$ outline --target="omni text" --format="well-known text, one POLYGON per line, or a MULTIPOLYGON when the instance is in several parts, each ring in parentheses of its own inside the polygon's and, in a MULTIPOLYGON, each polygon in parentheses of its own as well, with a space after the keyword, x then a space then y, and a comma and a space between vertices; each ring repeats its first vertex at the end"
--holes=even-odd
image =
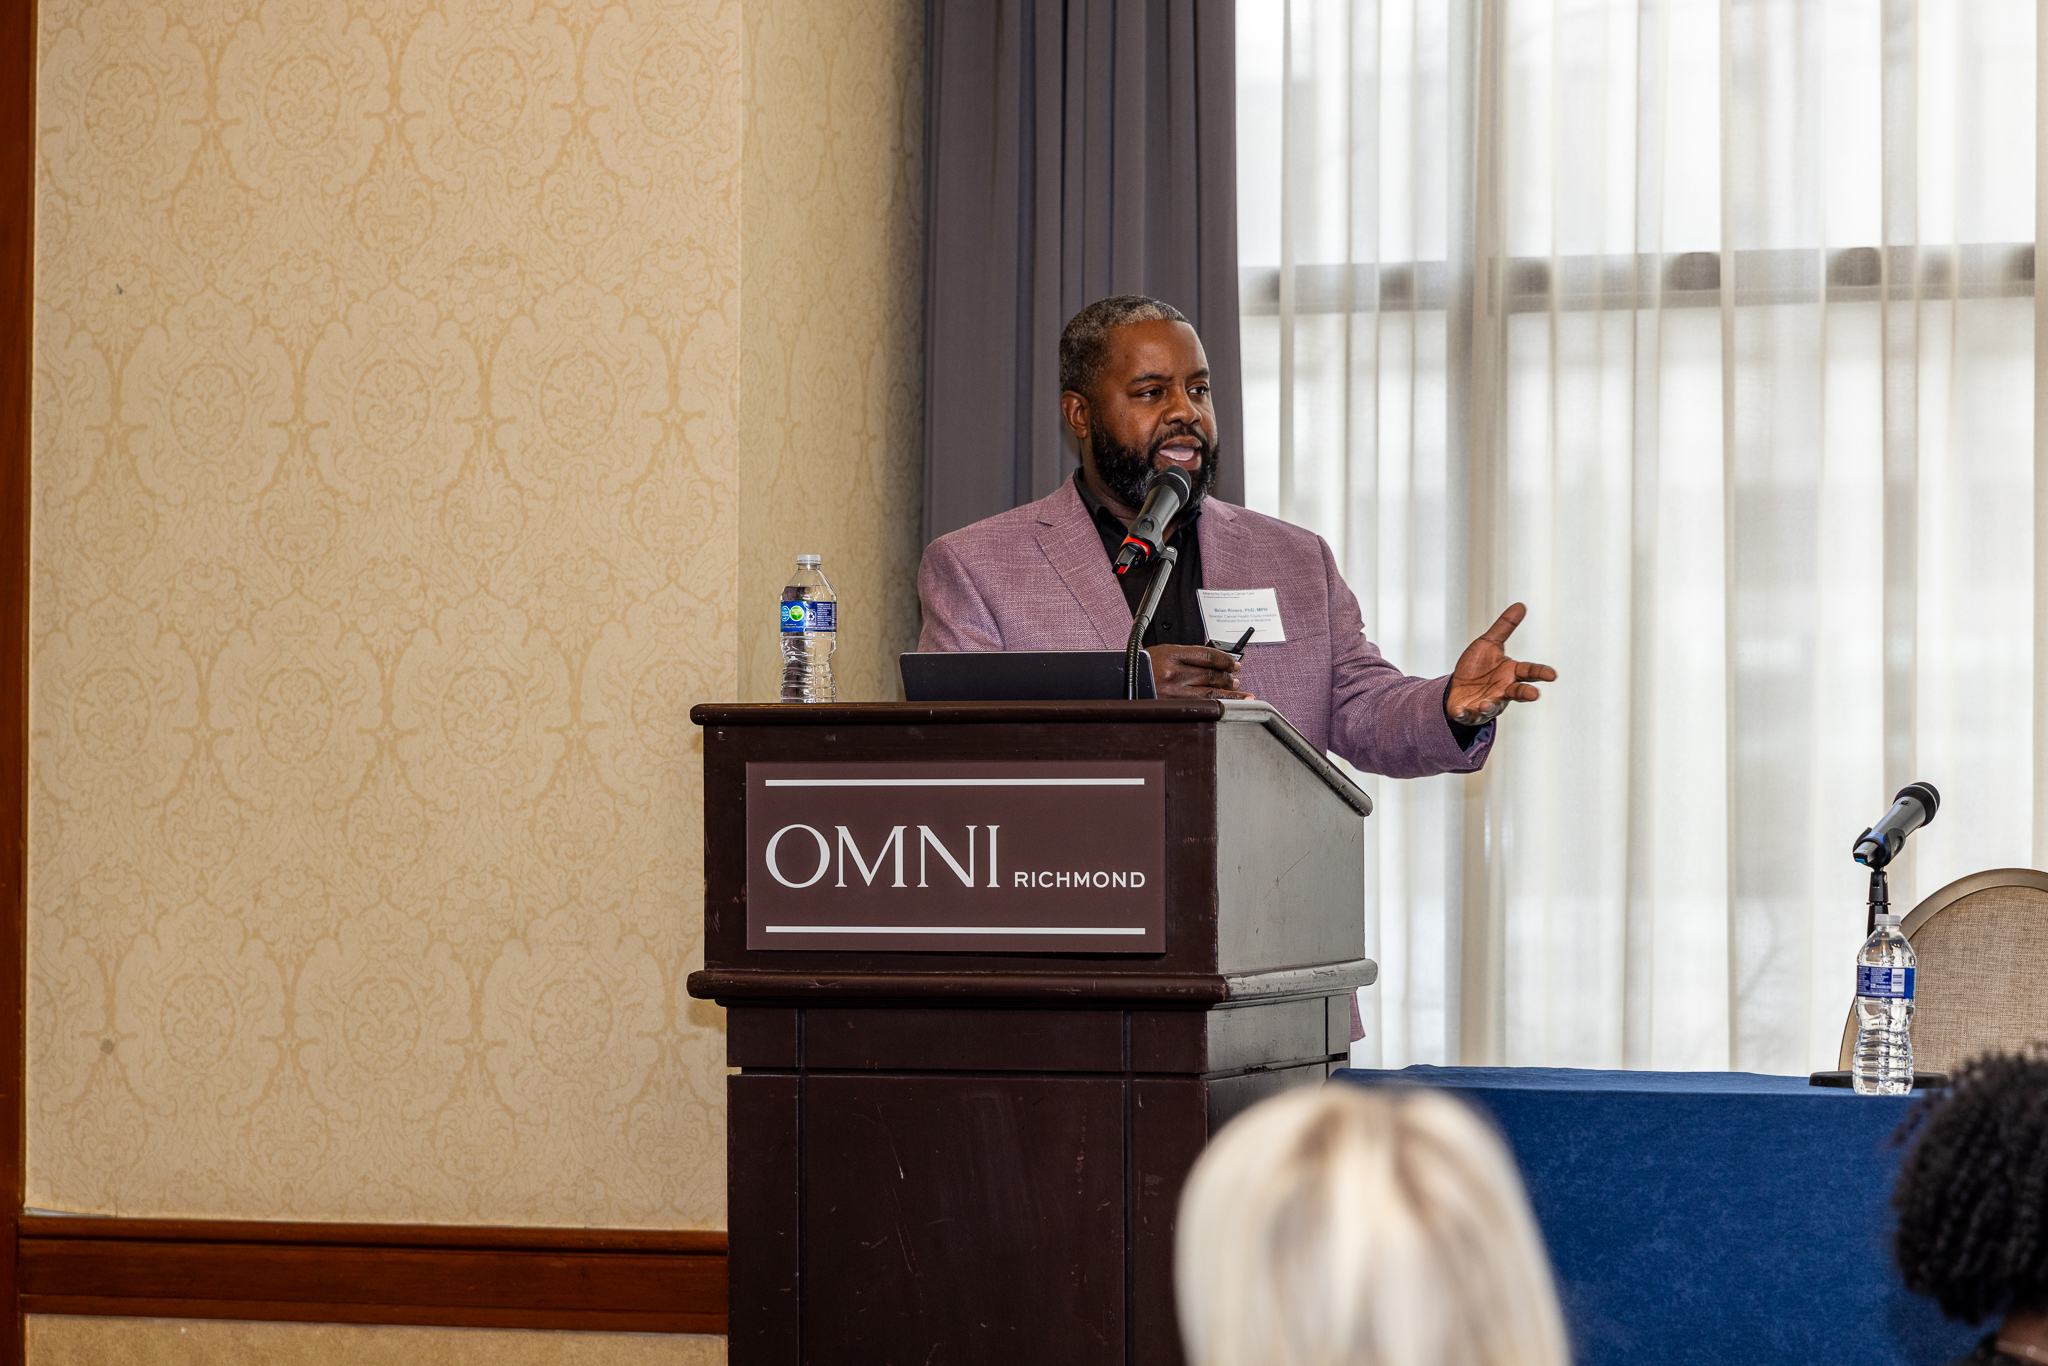
MULTIPOLYGON (((994 890, 1004 885, 999 867, 1001 826, 966 825, 961 835, 942 835, 929 826, 896 825, 867 850, 847 825, 831 826, 831 833, 803 823, 791 823, 774 832, 763 849, 766 871, 781 886, 801 891, 831 879, 830 887, 928 888, 935 876, 942 888, 951 885, 947 873, 965 889, 994 890), (907 881, 914 847, 916 883, 907 881)), ((1149 878, 1144 871, 1070 869, 1012 871, 1009 885, 1015 889, 1143 889, 1149 878)))
MULTIPOLYGON (((765 859, 768 872, 779 884, 796 890, 811 887, 836 870, 835 888, 847 888, 847 865, 850 860, 863 885, 872 887, 889 860, 894 879, 884 886, 905 888, 905 825, 894 826, 869 861, 847 826, 835 826, 837 844, 816 828, 801 823, 783 826, 766 842, 765 859), (805 877, 793 878, 790 873, 801 873, 805 857, 800 836, 787 855, 781 849, 782 842, 797 831, 815 843, 816 865, 805 877), (785 856, 795 864, 787 872, 781 863, 785 856)), ((986 888, 998 888, 998 825, 965 826, 964 861, 955 857, 944 841, 927 825, 917 826, 917 888, 928 887, 928 855, 934 852, 963 886, 972 889, 977 885, 976 859, 982 842, 975 832, 986 829, 986 888)))

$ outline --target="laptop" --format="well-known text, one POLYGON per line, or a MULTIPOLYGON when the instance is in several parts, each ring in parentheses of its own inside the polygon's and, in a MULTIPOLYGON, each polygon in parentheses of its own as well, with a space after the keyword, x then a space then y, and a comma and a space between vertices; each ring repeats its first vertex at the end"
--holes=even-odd
MULTIPOLYGON (((945 652, 905 653, 899 656, 905 699, 914 702, 963 701, 973 702, 1016 701, 1123 700, 1125 696, 1125 653, 1119 650, 1090 651, 945 652)), ((1137 696, 1143 700, 1157 697, 1149 662, 1142 657, 1137 679, 1137 696)))

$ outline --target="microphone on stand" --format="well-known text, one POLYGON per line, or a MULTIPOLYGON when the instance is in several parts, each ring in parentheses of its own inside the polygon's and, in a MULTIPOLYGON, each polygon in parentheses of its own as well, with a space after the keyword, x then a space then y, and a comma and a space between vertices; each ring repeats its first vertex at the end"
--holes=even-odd
POLYGON ((1932 821, 1939 807, 1940 797, 1933 785, 1923 782, 1913 782, 1897 792, 1893 805, 1880 821, 1858 837, 1853 852, 1855 860, 1874 870, 1883 869, 1900 851, 1908 835, 1932 821))
POLYGON ((1114 561, 1114 571, 1121 576, 1134 567, 1149 563, 1164 547, 1166 529, 1178 513, 1192 499, 1193 485, 1187 474, 1179 468, 1170 466, 1158 471, 1151 480, 1146 497, 1137 519, 1132 525, 1114 561))
MULTIPOLYGON (((1889 926, 1898 927, 1902 919, 1891 914, 1886 866, 1900 853, 1909 834, 1932 821, 1941 803, 1938 791, 1930 783, 1915 781, 1897 792, 1892 806, 1877 823, 1860 834, 1853 845, 1853 859, 1870 869, 1866 935, 1874 935, 1881 916, 1889 926)), ((1886 983, 1904 982, 1902 994, 1910 1006, 1914 970, 1910 949, 1901 966, 1894 961, 1865 962, 1872 945, 1868 942, 1858 956, 1859 1001, 1851 1020, 1861 1022, 1864 974, 1887 973, 1886 983)), ((1846 1088, 1856 1085, 1853 1071, 1835 1070, 1810 1073, 1810 1085, 1846 1088)), ((1911 1088, 1947 1085, 1945 1074, 1912 1070, 1909 1082, 1911 1088)), ((1906 1053, 1910 1060, 1910 1041, 1906 1053)))

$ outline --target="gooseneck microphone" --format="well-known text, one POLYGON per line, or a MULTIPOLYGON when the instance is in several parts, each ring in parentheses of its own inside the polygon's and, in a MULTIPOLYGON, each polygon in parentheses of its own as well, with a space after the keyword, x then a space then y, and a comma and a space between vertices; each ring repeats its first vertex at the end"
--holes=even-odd
POLYGON ((1854 847, 1854 860, 1874 870, 1882 869, 1900 852, 1908 835, 1932 821, 1939 807, 1940 796, 1932 784, 1914 781, 1899 791, 1892 806, 1880 821, 1859 836, 1854 847))
POLYGON ((1114 570, 1119 575, 1125 574, 1133 567, 1145 564, 1159 554, 1164 545, 1166 528, 1193 496, 1192 482, 1183 470, 1170 466, 1155 472, 1138 518, 1132 525, 1114 561, 1114 570))

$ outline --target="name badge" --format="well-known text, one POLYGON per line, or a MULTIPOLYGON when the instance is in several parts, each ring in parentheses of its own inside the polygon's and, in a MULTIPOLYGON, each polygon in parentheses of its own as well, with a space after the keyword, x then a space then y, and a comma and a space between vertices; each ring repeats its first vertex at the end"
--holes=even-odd
POLYGON ((1198 598, 1205 631, 1209 639, 1232 642, 1241 637, 1247 627, 1255 629, 1249 645, 1284 643, 1286 638, 1274 588, 1229 590, 1198 590, 1198 598))

